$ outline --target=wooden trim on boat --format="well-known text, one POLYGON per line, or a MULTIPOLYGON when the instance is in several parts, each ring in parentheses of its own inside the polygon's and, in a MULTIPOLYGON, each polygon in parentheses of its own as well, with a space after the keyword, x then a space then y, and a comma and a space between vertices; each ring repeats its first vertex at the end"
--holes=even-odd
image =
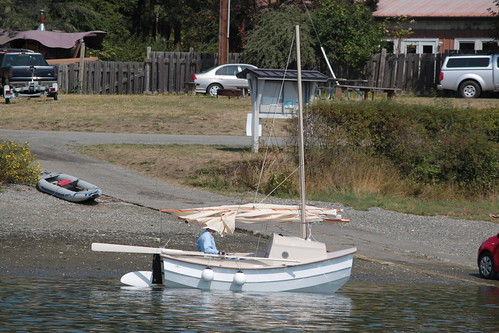
POLYGON ((238 260, 233 258, 238 256, 236 255, 232 256, 228 255, 224 256, 213 255, 213 257, 200 257, 176 255, 162 253, 160 257, 196 265, 204 265, 212 267, 232 269, 237 268, 248 270, 265 269, 280 269, 284 267, 296 267, 309 265, 326 261, 340 258, 344 256, 351 255, 357 252, 357 248, 351 248, 349 249, 341 250, 327 253, 327 257, 318 260, 295 262, 284 262, 276 260, 272 260, 272 258, 255 257, 255 259, 246 259, 238 260))

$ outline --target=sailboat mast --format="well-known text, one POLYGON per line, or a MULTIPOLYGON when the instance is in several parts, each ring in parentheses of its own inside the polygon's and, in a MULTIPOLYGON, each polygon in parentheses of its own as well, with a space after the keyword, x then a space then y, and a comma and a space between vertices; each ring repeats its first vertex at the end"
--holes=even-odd
POLYGON ((296 25, 295 29, 296 31, 296 44, 297 66, 297 73, 298 95, 299 117, 298 116, 299 124, 299 176, 300 188, 301 228, 301 235, 303 239, 308 239, 308 229, 306 223, 305 196, 305 178, 304 155, 304 144, 303 111, 302 84, 301 62, 300 41, 300 32, 299 25, 296 25))

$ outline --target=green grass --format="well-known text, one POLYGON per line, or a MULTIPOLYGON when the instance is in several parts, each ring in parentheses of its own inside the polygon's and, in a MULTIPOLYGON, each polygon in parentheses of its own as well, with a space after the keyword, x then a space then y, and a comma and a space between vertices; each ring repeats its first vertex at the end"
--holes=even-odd
POLYGON ((369 193, 356 194, 352 193, 329 193, 325 194, 314 194, 308 198, 314 200, 330 202, 338 202, 358 210, 367 210, 373 207, 378 207, 387 210, 416 215, 427 216, 434 216, 439 215, 457 218, 476 220, 483 220, 498 223, 499 204, 499 200, 465 201, 426 201, 408 197, 388 196, 369 193))

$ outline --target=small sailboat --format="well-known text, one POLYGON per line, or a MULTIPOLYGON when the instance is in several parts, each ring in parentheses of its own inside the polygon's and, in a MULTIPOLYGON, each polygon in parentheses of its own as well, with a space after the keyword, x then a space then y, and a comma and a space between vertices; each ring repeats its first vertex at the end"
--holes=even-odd
MULTIPOLYGON (((328 209, 305 205, 303 130, 300 63, 298 61, 298 86, 300 138, 300 192, 301 202, 299 206, 255 203, 227 206, 207 207, 188 209, 162 210, 190 223, 215 230, 222 236, 232 234, 237 224, 256 223, 294 223, 301 225, 302 237, 283 236, 275 233, 271 235, 266 251, 262 253, 250 253, 210 254, 194 251, 185 251, 163 248, 143 247, 101 243, 92 243, 92 251, 149 253, 154 255, 153 271, 141 271, 128 273, 122 277, 121 282, 133 286, 144 287, 161 284, 169 288, 195 288, 203 290, 241 291, 254 292, 304 292, 328 294, 334 293, 346 283, 350 278, 356 247, 332 252, 328 252, 324 243, 311 240, 307 224, 321 222, 349 222, 341 217, 340 210, 328 209)), ((297 52, 299 52, 299 29, 297 25, 297 52)))
MULTIPOLYGON (((162 248, 152 248, 100 243, 93 243, 91 248, 95 251, 148 253, 155 254, 160 263, 153 272, 134 272, 126 274, 121 281, 126 284, 137 286, 151 286, 155 284, 162 284, 170 288, 194 288, 206 290, 269 292, 288 291, 330 294, 338 290, 350 277, 355 248, 332 252, 328 252, 324 243, 298 237, 291 237, 273 233, 265 253, 233 253, 221 255, 162 248)), ((163 210, 188 222, 215 230, 223 236, 233 234, 236 225, 255 223, 301 223, 300 208, 294 205, 251 204, 242 205, 207 207, 193 209, 163 210)), ((349 222, 339 215, 339 210, 306 206, 306 223, 327 222, 349 222)))
POLYGON ((37 188, 41 191, 65 200, 73 202, 82 202, 97 199, 102 193, 101 189, 97 186, 74 176, 62 173, 48 172, 43 172, 37 184, 37 188))

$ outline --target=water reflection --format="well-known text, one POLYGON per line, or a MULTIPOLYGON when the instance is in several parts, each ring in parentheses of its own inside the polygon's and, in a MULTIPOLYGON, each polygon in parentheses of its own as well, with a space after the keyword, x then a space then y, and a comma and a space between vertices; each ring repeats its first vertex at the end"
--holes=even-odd
MULTIPOLYGON (((128 308, 139 314, 138 308, 155 309, 151 314, 150 319, 158 317, 166 327, 180 327, 188 331, 218 331, 222 329, 233 331, 249 331, 274 330, 279 331, 283 329, 287 331, 319 330, 327 327, 334 329, 345 328, 346 321, 342 320, 350 315, 351 299, 340 294, 332 295, 321 295, 290 293, 244 293, 203 291, 188 289, 138 289, 122 288, 115 301, 128 304, 128 308)), ((94 296, 97 302, 102 302, 101 293, 94 296)))
POLYGON ((499 326, 499 297, 497 288, 485 287, 428 285, 365 284, 361 285, 352 283, 342 290, 344 295, 350 295, 353 300, 351 317, 356 319, 356 326, 369 329, 378 328, 382 331, 438 331, 450 329, 454 332, 496 332, 499 326), (358 297, 359 292, 363 293, 364 297, 358 297), (484 291, 489 297, 483 297, 484 291))
POLYGON ((280 332, 353 331, 402 332, 413 331, 495 332, 499 326, 499 289, 490 287, 474 287, 434 285, 409 285, 349 283, 335 295, 323 295, 292 293, 242 293, 156 288, 143 289, 123 288, 114 280, 99 279, 94 280, 0 278, 0 331, 52 331, 56 332, 131 331, 135 332, 161 330, 192 332, 229 331, 233 332, 266 331, 280 332))

